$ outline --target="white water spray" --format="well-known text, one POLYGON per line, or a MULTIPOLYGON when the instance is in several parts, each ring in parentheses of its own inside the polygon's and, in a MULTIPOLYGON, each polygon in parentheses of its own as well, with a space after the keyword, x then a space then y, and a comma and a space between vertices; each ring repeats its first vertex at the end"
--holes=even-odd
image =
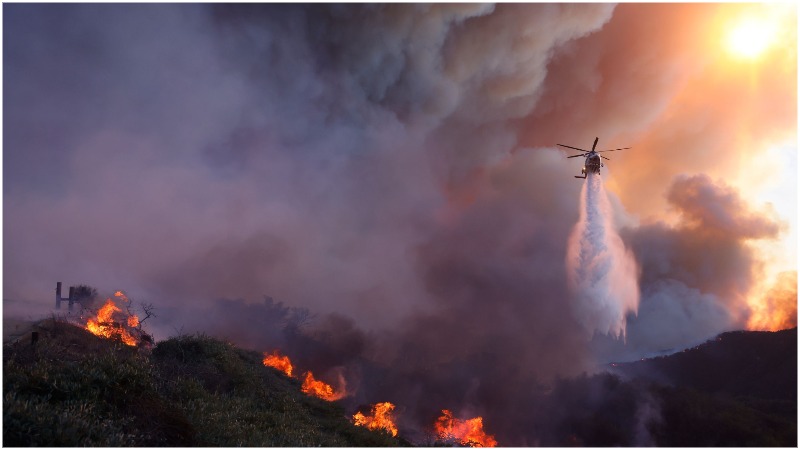
POLYGON ((590 335, 596 332, 603 334, 611 334, 616 337, 625 336, 626 316, 628 312, 637 312, 639 303, 639 292, 637 276, 638 269, 632 253, 626 249, 621 239, 614 228, 609 201, 599 174, 589 173, 582 189, 580 217, 569 238, 566 262, 569 286, 573 296, 573 309, 576 317, 590 335))

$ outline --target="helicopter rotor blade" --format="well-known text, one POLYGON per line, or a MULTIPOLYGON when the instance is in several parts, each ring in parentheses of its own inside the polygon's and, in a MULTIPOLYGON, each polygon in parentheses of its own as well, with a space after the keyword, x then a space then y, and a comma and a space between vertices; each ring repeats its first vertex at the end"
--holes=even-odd
POLYGON ((578 155, 569 156, 566 158, 571 158, 583 156, 587 156, 585 154, 582 154, 578 155))
POLYGON ((600 137, 596 137, 596 138, 592 147, 592 151, 594 151, 598 142, 599 138, 600 137))
POLYGON ((600 155, 598 155, 602 158, 608 160, 609 160, 611 159, 604 156, 600 155))
POLYGON ((559 146, 560 146, 572 149, 577 150, 584 152, 589 152, 589 150, 587 150, 575 147, 565 145, 561 144, 556 144, 559 146))
POLYGON ((627 147, 625 148, 621 148, 605 150, 596 151, 599 153, 600 152, 615 151, 629 149, 632 147, 627 147))

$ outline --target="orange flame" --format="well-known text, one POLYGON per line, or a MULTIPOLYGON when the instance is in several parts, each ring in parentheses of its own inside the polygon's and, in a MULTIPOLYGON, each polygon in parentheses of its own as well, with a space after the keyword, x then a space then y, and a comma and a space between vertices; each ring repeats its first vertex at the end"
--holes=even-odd
POLYGON ((302 392, 329 401, 333 401, 338 400, 344 397, 344 392, 336 393, 331 386, 321 381, 314 379, 312 372, 308 371, 306 374, 302 387, 302 392))
POLYGON ((747 324, 747 329, 762 331, 777 331, 797 326, 797 271, 787 271, 779 273, 774 284, 762 297, 750 302, 751 314, 747 324))
MULTIPOLYGON (((311 371, 306 372, 303 384, 301 388, 302 392, 329 401, 334 401, 343 398, 346 394, 344 387, 344 379, 340 376, 339 383, 341 387, 340 392, 334 391, 333 387, 321 381, 315 379, 311 371)), ((293 377, 293 372, 294 368, 288 356, 280 355, 279 350, 275 350, 270 354, 264 351, 264 358, 262 362, 266 366, 272 367, 281 371, 289 377, 293 377)))
POLYGON ((498 445, 493 435, 487 435, 483 429, 483 419, 480 417, 464 420, 454 418, 452 412, 446 409, 442 411, 442 416, 438 418, 434 426, 439 439, 444 440, 456 440, 459 444, 472 447, 494 447, 498 445))
POLYGON ((290 360, 288 356, 281 356, 278 350, 274 350, 271 354, 265 352, 264 355, 263 364, 266 366, 272 367, 281 371, 289 377, 293 377, 292 376, 293 367, 290 360))
MULTIPOLYGON (((119 339, 128 346, 137 346, 137 341, 122 324, 113 320, 114 313, 123 311, 116 306, 111 298, 108 298, 104 306, 99 309, 96 318, 89 318, 85 328, 92 333, 97 336, 113 339, 119 339)), ((129 327, 133 327, 139 324, 138 318, 134 315, 129 315, 125 321, 129 327)))
POLYGON ((139 320, 137 316, 136 315, 132 315, 128 317, 127 322, 128 326, 132 328, 137 327, 139 324, 139 320))
POLYGON ((397 436, 398 432, 392 412, 396 406, 389 402, 382 402, 372 406, 370 416, 366 416, 360 412, 357 412, 353 417, 355 425, 366 427, 371 430, 382 429, 389 431, 393 436, 397 436))

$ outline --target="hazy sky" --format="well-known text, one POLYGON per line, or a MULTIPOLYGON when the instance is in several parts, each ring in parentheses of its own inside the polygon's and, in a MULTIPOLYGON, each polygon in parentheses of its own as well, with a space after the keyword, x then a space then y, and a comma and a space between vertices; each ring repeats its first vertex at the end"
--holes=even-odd
POLYGON ((122 288, 133 298, 191 311, 218 297, 259 301, 265 295, 324 314, 336 311, 365 329, 422 330, 425 320, 442 320, 457 328, 476 319, 475 327, 518 332, 532 340, 551 335, 560 348, 584 348, 569 333, 575 323, 566 301, 564 261, 568 234, 578 217, 580 158, 568 159, 557 143, 588 148, 597 135, 600 148, 633 147, 610 155, 604 173, 622 238, 640 266, 641 303, 638 317, 629 318, 628 349, 644 352, 690 344, 726 329, 783 327, 764 319, 772 309, 793 307, 774 298, 796 296, 796 283, 777 283, 779 272, 796 271, 797 60, 796 11, 792 5, 703 4, 307 5, 111 5, 4 4, 3 9, 3 297, 50 307, 55 281, 93 284, 103 293, 122 288))

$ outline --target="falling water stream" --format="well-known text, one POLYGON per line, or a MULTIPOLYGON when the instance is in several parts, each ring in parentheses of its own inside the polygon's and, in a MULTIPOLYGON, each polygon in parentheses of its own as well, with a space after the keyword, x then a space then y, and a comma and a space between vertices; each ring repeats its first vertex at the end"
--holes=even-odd
POLYGON ((629 312, 636 313, 639 305, 638 271, 636 263, 631 252, 626 249, 613 224, 611 207, 600 174, 589 173, 585 182, 581 194, 580 217, 569 238, 566 262, 569 287, 572 294, 572 305, 575 316, 590 336, 597 332, 625 338, 626 316, 629 312))

